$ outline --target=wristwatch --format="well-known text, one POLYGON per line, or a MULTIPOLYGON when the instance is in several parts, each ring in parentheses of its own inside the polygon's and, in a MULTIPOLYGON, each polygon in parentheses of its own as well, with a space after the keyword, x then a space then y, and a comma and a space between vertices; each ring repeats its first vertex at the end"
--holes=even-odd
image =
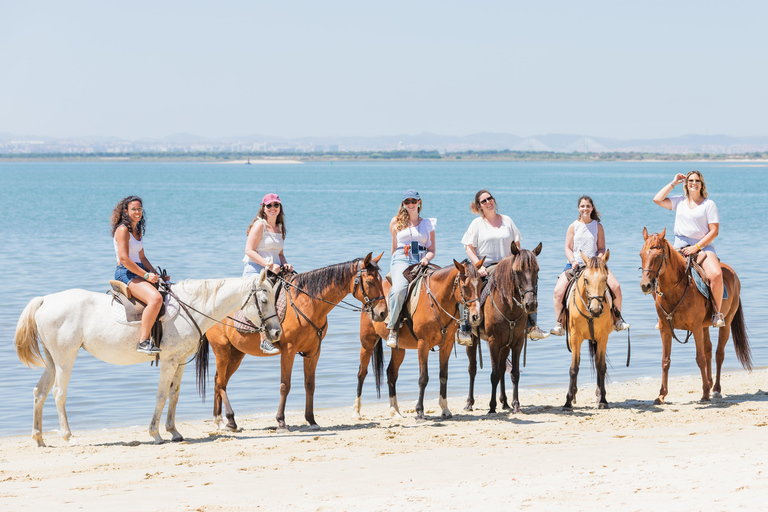
POLYGON ((143 275, 144 280, 148 280, 149 274, 149 272, 145 272, 144 277, 143 275))

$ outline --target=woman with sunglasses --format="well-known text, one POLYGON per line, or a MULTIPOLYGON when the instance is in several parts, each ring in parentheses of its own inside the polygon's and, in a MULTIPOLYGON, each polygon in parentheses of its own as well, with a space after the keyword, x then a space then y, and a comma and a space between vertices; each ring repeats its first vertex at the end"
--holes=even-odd
POLYGON ((719 233, 719 213, 716 205, 708 196, 704 180, 700 172, 693 170, 686 175, 679 173, 675 175, 674 179, 657 193, 653 200, 657 205, 675 212, 674 235, 674 247, 687 257, 700 252, 708 254, 701 264, 709 279, 716 306, 716 310, 712 321, 713 327, 725 327, 725 322, 721 310, 723 291, 723 282, 721 266, 712 243, 719 233), (666 197, 679 183, 684 183, 684 195, 666 197))
POLYGON ((162 305, 162 297, 155 285, 159 279, 159 275, 145 256, 143 238, 146 226, 146 219, 141 198, 134 196, 128 196, 120 201, 115 207, 111 216, 113 243, 117 259, 115 279, 126 284, 132 296, 147 304, 142 314, 138 352, 153 355, 158 353, 162 350, 151 342, 151 330, 162 305))
MULTIPOLYGON (((488 190, 484 189, 476 193, 474 200, 470 205, 470 211, 480 216, 473 220, 462 239, 462 243, 469 259, 473 264, 485 257, 484 266, 477 271, 485 280, 498 262, 511 254, 511 245, 514 241, 520 249, 522 237, 516 226, 510 217, 499 213, 494 198, 488 190)), ((529 316, 527 338, 536 339, 547 338, 549 334, 540 329, 536 324, 536 313, 529 316)), ((464 321, 458 334, 460 344, 471 345, 468 322, 464 321)))
POLYGON ((409 190, 404 193, 402 201, 397 214, 390 222, 390 232, 392 240, 392 254, 390 268, 392 284, 389 294, 389 321, 386 327, 390 330, 387 340, 387 346, 397 348, 400 315, 408 286, 408 282, 403 273, 409 266, 418 263, 425 267, 435 256, 435 230, 437 219, 433 218, 425 219, 419 216, 422 207, 422 203, 418 192, 414 190, 409 190))
MULTIPOLYGON (((549 332, 554 335, 561 336, 566 333, 561 321, 564 294, 573 275, 573 270, 585 265, 581 256, 582 252, 588 257, 602 256, 606 251, 605 235, 602 224, 600 224, 600 215, 591 197, 582 195, 577 202, 579 217, 568 227, 566 235, 565 254, 568 262, 563 271, 558 278, 554 292, 554 305, 556 326, 549 332)), ((616 331, 627 330, 630 326, 621 317, 622 294, 618 281, 612 272, 608 270, 607 285, 613 293, 613 306, 620 313, 614 327, 616 331)))
MULTIPOLYGON (((284 212, 279 195, 270 192, 263 197, 260 208, 256 216, 248 227, 245 251, 243 277, 259 273, 265 268, 276 274, 284 269, 289 272, 293 270, 293 266, 286 262, 283 250, 286 231, 284 217, 284 212)), ((264 338, 261 342, 260 347, 265 354, 272 355, 279 353, 279 349, 270 342, 264 338)))

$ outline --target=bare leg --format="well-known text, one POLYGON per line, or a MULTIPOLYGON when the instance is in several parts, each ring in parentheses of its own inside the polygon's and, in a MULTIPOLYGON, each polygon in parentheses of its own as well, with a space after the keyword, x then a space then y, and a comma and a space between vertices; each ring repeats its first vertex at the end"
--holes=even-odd
POLYGON ((723 292, 723 279, 721 267, 716 255, 710 252, 707 252, 707 256, 702 265, 703 268, 709 278, 711 290, 714 296, 717 312, 721 312, 723 292))
POLYGON ((560 318, 562 314, 562 303, 565 292, 568 284, 568 280, 564 272, 559 275, 554 291, 553 303, 555 314, 555 318, 556 322, 560 323, 560 318))
POLYGON ((132 295, 147 304, 142 314, 140 341, 150 339, 151 329, 156 320, 162 304, 162 297, 152 284, 140 278, 135 278, 128 286, 132 295))

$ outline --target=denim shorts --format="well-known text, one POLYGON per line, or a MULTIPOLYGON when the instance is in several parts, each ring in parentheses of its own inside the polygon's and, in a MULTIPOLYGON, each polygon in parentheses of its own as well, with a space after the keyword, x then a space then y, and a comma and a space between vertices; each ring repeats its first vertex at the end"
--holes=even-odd
MULTIPOLYGON (((124 266, 121 264, 117 264, 115 272, 115 280, 128 284, 134 279, 142 276, 139 276, 130 271, 124 266)), ((146 270, 145 269, 142 263, 136 263, 142 270, 146 270)))

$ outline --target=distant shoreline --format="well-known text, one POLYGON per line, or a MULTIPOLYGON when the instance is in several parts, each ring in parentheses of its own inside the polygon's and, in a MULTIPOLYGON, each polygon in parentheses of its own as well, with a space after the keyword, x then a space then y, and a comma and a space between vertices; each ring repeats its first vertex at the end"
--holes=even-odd
POLYGON ((629 162, 689 162, 693 163, 708 162, 724 162, 738 164, 768 165, 768 152, 737 154, 713 154, 609 153, 575 153, 496 151, 471 151, 456 153, 439 153, 435 151, 363 151, 359 152, 313 153, 286 152, 282 153, 241 153, 237 152, 205 153, 134 153, 120 154, 98 153, 63 154, 0 154, 0 162, 188 162, 242 164, 297 164, 309 162, 339 162, 412 161, 437 162, 629 162))

